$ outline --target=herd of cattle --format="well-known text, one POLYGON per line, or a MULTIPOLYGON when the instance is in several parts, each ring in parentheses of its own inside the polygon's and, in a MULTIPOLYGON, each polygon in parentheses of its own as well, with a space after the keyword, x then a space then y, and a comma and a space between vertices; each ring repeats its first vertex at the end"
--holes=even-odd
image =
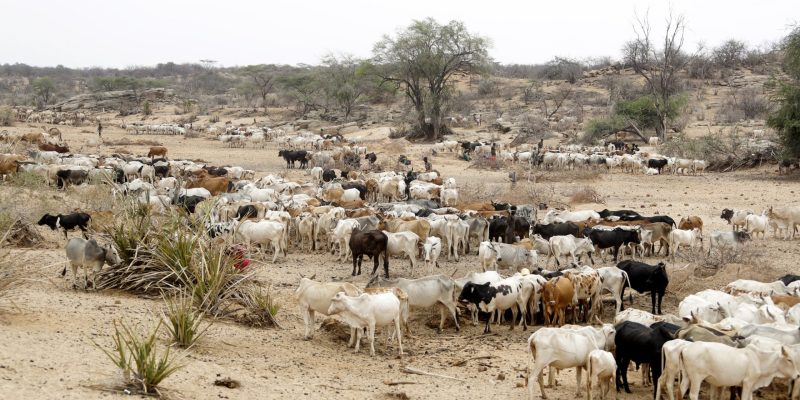
MULTIPOLYGON (((800 276, 787 276, 775 282, 736 281, 721 290, 706 290, 681 300, 677 316, 662 315, 661 304, 669 283, 666 263, 648 264, 636 258, 663 256, 674 258, 677 251, 705 249, 704 239, 708 240, 708 251, 732 251, 760 233, 793 238, 800 221, 800 207, 770 207, 759 215, 751 210, 723 210, 722 216, 734 229, 706 233, 700 216, 688 216, 677 222, 665 215, 644 216, 632 210, 548 210, 546 205, 495 203, 466 204, 459 199, 457 182, 436 172, 367 172, 371 168, 335 169, 334 165, 353 165, 357 159, 373 164, 376 156, 360 146, 342 146, 338 137, 314 139, 307 152, 296 145, 279 152, 291 168, 296 160, 308 168, 308 182, 294 182, 272 174, 256 179, 255 171, 233 166, 216 167, 185 160, 167 160, 167 148, 155 146, 146 157, 77 155, 33 149, 28 155, 3 155, 0 165, 14 165, 0 172, 8 174, 24 171, 36 173, 58 188, 89 183, 113 185, 114 192, 150 205, 154 214, 164 213, 173 206, 194 214, 201 203, 209 204, 210 218, 205 227, 209 238, 231 235, 254 255, 272 247, 272 261, 287 256, 292 243, 301 250, 338 253, 338 260, 352 260, 352 276, 359 275, 364 254, 373 260, 372 276, 364 289, 347 282, 317 282, 303 277, 295 293, 305 324, 304 338, 312 339, 316 314, 335 315, 352 329, 350 344, 358 350, 365 330, 374 356, 375 327, 391 325, 401 355, 403 331, 410 333, 409 310, 437 306, 441 311, 440 332, 449 317, 459 331, 459 308, 468 310, 474 325, 485 316, 484 333, 507 318, 510 328, 544 323, 527 341, 532 358, 529 387, 531 397, 537 379, 544 399, 543 370, 549 366, 551 383, 556 369, 577 368, 579 395, 582 369, 588 370, 587 391, 591 397, 591 381, 598 379, 605 394, 610 379, 616 376, 616 388, 628 390, 628 363, 647 364, 655 390, 673 398, 673 380, 680 378, 680 389, 695 399, 703 380, 716 388, 742 386, 742 399, 777 378, 797 379, 800 356, 800 276), (476 253, 481 268, 458 278, 434 273, 442 257, 458 260, 476 253), (625 288, 651 294, 652 313, 622 307, 625 288), (615 322, 596 326, 565 325, 600 321, 605 293, 613 297, 615 322), (408 278, 389 276, 389 260, 396 256, 409 260, 408 278), (610 254, 614 265, 595 268, 610 254), (424 260, 424 270, 417 267, 418 258, 424 260), (377 272, 382 258, 383 276, 377 272), (509 270, 502 276, 498 268, 509 270)), ((84 213, 44 215, 38 224, 66 231, 81 229, 85 238, 70 238, 65 249, 76 280, 78 268, 92 269, 94 277, 104 264, 120 262, 114 248, 86 238, 91 216, 84 213)), ((665 160, 663 166, 699 172, 704 168, 665 160)), ((566 165, 578 165, 571 153, 543 153, 567 157, 566 165)), ((800 398, 798 385, 790 398, 800 398)))

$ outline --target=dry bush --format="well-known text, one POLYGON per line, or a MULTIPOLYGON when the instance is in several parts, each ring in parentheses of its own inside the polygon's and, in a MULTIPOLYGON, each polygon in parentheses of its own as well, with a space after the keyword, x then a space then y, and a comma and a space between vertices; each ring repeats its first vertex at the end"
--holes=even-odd
POLYGON ((6 244, 13 230, 4 230, 5 233, 0 238, 0 300, 11 297, 15 289, 19 287, 21 280, 22 269, 27 260, 22 259, 17 255, 11 253, 6 244))
POLYGON ((582 186, 571 191, 569 195, 569 202, 572 204, 592 203, 601 204, 605 204, 605 200, 603 196, 594 188, 590 186, 582 186))
POLYGON ((272 295, 271 289, 265 289, 256 285, 251 285, 244 290, 238 291, 233 297, 233 301, 242 307, 242 310, 236 318, 237 321, 246 325, 257 327, 280 326, 275 318, 280 308, 280 306, 272 295))
POLYGON ((6 106, 2 106, 0 109, 0 126, 12 126, 15 120, 14 110, 10 107, 6 106))
POLYGON ((712 251, 710 255, 707 250, 690 251, 684 248, 676 254, 677 263, 687 262, 694 267, 693 272, 694 276, 701 277, 707 277, 715 275, 721 271, 736 266, 748 266, 761 265, 761 260, 764 254, 755 247, 746 244, 733 248, 717 249, 712 251))
POLYGON ((130 145, 153 146, 162 146, 162 143, 155 140, 145 139, 140 139, 132 140, 126 137, 116 140, 110 140, 108 139, 103 141, 103 144, 107 146, 125 146, 130 145))

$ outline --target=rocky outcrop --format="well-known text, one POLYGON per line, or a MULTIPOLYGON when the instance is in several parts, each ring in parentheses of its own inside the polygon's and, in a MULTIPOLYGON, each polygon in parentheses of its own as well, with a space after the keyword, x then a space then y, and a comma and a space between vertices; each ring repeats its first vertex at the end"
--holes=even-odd
POLYGON ((80 110, 129 110, 138 108, 140 103, 146 100, 152 102, 169 102, 175 100, 175 93, 170 89, 157 88, 137 92, 130 90, 101 92, 84 94, 78 95, 47 108, 64 112, 80 110))

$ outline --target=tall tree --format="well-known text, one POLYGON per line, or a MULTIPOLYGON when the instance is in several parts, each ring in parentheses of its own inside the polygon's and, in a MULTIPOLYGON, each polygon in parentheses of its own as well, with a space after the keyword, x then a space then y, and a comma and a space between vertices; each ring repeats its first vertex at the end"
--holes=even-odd
POLYGON ((262 100, 262 104, 265 110, 267 109, 267 95, 272 92, 275 84, 276 74, 277 70, 274 66, 261 64, 259 65, 250 65, 243 68, 242 72, 251 79, 262 100))
POLYGON ((379 76, 386 82, 393 83, 404 92, 414 107, 417 115, 417 133, 430 141, 441 137, 442 114, 453 77, 478 73, 486 69, 489 60, 488 51, 490 44, 488 39, 469 32, 463 23, 454 20, 445 25, 441 25, 431 18, 420 21, 415 21, 404 30, 397 33, 394 37, 386 36, 373 47, 374 59, 379 76), (431 121, 430 125, 425 122, 428 117, 431 121))
POLYGON ((800 26, 786 37, 783 43, 784 56, 783 65, 784 72, 788 75, 789 79, 779 83, 780 87, 776 99, 781 106, 768 116, 767 124, 775 129, 780 136, 784 145, 786 158, 800 158, 800 26))
POLYGON ((659 118, 659 123, 656 127, 657 135, 663 140, 667 130, 670 111, 670 99, 680 91, 679 72, 687 66, 692 58, 681 52, 684 42, 684 32, 686 24, 683 16, 675 16, 671 14, 667 17, 662 46, 657 45, 653 36, 648 15, 638 19, 634 29, 637 38, 626 44, 623 49, 625 60, 637 73, 645 79, 647 89, 653 97, 655 102, 655 110, 659 118))
POLYGON ((345 116, 345 121, 347 121, 354 107, 367 91, 371 84, 370 77, 367 73, 368 65, 363 61, 347 55, 341 57, 337 57, 333 55, 328 55, 322 59, 322 63, 325 67, 324 72, 326 89, 325 90, 327 95, 338 107, 345 116))
POLYGON ((37 102, 37 106, 41 108, 49 104, 53 97, 55 93, 55 86, 52 80, 48 77, 40 77, 33 80, 32 85, 33 89, 37 102))

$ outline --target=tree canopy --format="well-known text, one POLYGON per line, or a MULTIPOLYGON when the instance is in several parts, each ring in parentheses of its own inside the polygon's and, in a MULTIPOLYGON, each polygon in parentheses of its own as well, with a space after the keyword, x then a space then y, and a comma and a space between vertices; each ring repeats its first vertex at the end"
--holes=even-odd
POLYGON ((386 82, 394 84, 403 91, 414 106, 417 116, 417 134, 431 140, 440 138, 444 107, 453 78, 460 75, 476 74, 486 70, 489 61, 488 50, 490 43, 489 39, 469 32, 463 23, 454 20, 443 26, 431 18, 423 20, 417 20, 394 36, 386 36, 374 46, 373 53, 378 75, 386 82), (425 122, 429 117, 430 123, 425 122))
POLYGON ((784 57, 783 68, 790 80, 780 83, 780 88, 776 97, 780 107, 770 114, 767 121, 768 125, 777 131, 785 147, 785 158, 800 158, 800 28, 796 28, 793 32, 788 35, 784 41, 784 57))

